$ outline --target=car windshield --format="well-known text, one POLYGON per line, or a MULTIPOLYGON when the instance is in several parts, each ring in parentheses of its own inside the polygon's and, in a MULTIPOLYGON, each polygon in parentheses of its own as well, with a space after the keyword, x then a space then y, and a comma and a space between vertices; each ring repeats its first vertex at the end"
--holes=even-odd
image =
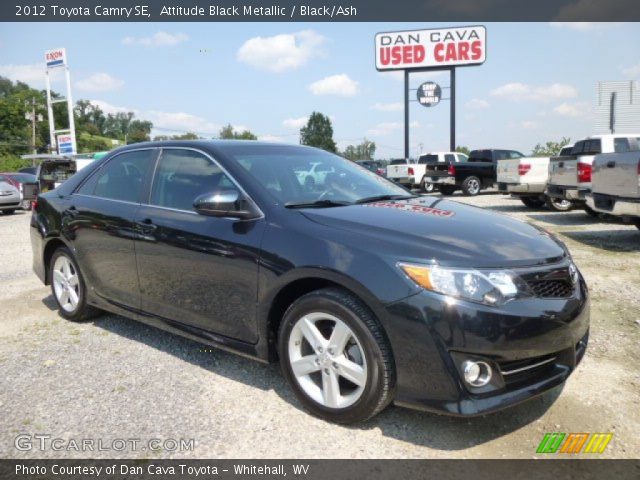
POLYGON ((365 168, 359 166, 353 162, 321 150, 292 146, 278 146, 248 145, 246 146, 231 146, 224 149, 226 153, 253 176, 257 182, 281 203, 288 206, 329 206, 351 204, 388 198, 403 198, 412 196, 407 190, 392 183, 365 168))
POLYGON ((33 175, 25 173, 17 173, 9 175, 16 181, 22 183, 36 183, 37 179, 35 175, 33 175))

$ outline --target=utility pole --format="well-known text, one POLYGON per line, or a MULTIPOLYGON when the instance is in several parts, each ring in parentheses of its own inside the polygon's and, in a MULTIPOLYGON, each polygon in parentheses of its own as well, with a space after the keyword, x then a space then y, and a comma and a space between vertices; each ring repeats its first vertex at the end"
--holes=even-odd
POLYGON ((25 118, 31 122, 32 126, 32 139, 31 143, 32 153, 35 154, 37 153, 36 142, 36 122, 39 122, 43 120, 43 116, 36 113, 36 100, 33 96, 30 102, 26 101, 27 105, 31 107, 31 110, 25 114, 25 118))

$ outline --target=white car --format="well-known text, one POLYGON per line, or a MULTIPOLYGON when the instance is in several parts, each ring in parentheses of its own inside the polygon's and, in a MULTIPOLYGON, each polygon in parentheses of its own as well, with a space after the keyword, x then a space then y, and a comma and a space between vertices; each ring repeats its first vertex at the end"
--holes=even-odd
POLYGON ((311 163, 311 169, 307 171, 307 170, 296 171, 296 175, 301 184, 312 189, 319 185, 323 185, 328 174, 335 172, 334 168, 321 162, 311 163))
MULTIPOLYGON (((560 211, 566 211, 572 207, 572 203, 566 199, 549 198, 545 195, 549 174, 550 157, 522 157, 513 159, 500 159, 497 163, 497 186, 500 193, 509 194, 520 199, 525 206, 532 208, 540 208, 547 204, 553 209, 560 211)), ((565 145, 558 154, 558 156, 570 155, 573 145, 565 145)))
POLYGON ((3 214, 10 215, 14 213, 17 209, 21 208, 22 197, 20 191, 12 184, 2 180, 0 180, 0 210, 3 214))

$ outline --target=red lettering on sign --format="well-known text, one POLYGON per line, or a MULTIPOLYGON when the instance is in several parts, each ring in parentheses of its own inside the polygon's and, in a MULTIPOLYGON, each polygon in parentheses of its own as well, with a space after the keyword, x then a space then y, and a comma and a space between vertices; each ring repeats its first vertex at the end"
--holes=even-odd
POLYGON ((426 54, 425 49, 423 45, 404 45, 406 46, 383 47, 379 48, 380 62, 382 65, 415 64, 419 64, 424 61, 426 54))
POLYGON ((440 63, 450 61, 460 61, 479 60, 482 56, 482 45, 481 41, 475 41, 473 42, 441 43, 436 44, 434 48, 434 57, 436 61, 440 63))

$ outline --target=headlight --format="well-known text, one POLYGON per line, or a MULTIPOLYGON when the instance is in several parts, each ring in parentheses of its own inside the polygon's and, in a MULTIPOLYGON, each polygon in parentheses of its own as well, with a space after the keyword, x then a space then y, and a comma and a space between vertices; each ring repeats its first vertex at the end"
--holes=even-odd
POLYGON ((399 266, 407 276, 420 286, 428 290, 442 294, 490 305, 500 305, 513 298, 527 293, 527 288, 519 277, 512 272, 505 270, 482 270, 449 268, 438 266, 430 266, 400 263, 399 266))

